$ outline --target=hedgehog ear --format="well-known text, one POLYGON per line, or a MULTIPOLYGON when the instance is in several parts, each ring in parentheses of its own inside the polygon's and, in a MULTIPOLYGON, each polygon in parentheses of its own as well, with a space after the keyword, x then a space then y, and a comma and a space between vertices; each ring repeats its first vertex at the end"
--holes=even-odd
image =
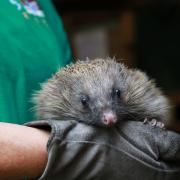
POLYGON ((88 56, 87 58, 86 56, 86 60, 84 61, 89 62, 91 61, 88 56))
POLYGON ((139 70, 133 70, 132 72, 132 76, 134 80, 140 80, 142 82, 150 80, 149 79, 146 73, 139 70))

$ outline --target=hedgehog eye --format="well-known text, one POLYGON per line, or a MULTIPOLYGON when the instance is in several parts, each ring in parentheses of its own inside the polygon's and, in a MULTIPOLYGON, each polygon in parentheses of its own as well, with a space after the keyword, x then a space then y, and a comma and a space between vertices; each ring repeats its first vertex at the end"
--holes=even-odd
POLYGON ((83 96, 82 95, 81 100, 82 105, 86 106, 88 102, 88 97, 84 96, 83 96))
POLYGON ((114 92, 117 97, 120 97, 121 95, 121 91, 119 89, 115 89, 114 92))
POLYGON ((119 89, 115 89, 115 93, 119 98, 121 95, 121 91, 119 89))

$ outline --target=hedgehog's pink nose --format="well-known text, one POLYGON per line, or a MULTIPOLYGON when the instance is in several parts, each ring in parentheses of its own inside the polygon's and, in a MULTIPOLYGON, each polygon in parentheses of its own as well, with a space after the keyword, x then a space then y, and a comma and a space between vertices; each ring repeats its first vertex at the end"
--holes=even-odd
POLYGON ((102 120, 105 125, 110 126, 114 125, 117 121, 117 116, 111 111, 107 111, 103 113, 103 115, 102 120))

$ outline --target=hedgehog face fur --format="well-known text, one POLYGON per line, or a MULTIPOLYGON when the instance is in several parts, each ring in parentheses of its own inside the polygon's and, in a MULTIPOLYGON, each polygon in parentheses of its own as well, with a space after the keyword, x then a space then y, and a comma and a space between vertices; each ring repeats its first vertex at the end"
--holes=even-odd
POLYGON ((111 59, 97 59, 90 61, 79 61, 76 63, 61 69, 50 79, 42 85, 42 89, 34 97, 36 111, 38 119, 75 120, 91 124, 102 126, 111 126, 122 120, 126 120, 128 119, 140 121, 146 118, 152 119, 154 118, 162 122, 168 121, 169 117, 169 108, 168 101, 158 88, 156 88, 154 82, 147 77, 146 74, 138 70, 129 69, 122 64, 118 63, 111 59))

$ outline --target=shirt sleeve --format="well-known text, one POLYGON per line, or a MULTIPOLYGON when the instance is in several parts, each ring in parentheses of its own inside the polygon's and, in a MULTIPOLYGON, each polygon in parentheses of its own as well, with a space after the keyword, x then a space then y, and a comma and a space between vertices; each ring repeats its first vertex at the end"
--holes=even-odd
POLYGON ((116 128, 101 128, 90 126, 72 121, 55 121, 41 121, 29 123, 28 126, 32 126, 38 128, 47 128, 51 129, 51 135, 47 144, 48 158, 47 166, 39 180, 51 179, 52 180, 110 180, 110 179, 117 180, 123 179, 130 180, 137 180, 141 179, 146 176, 146 180, 152 180, 156 179, 161 180, 170 179, 174 180, 180 178, 180 135, 170 131, 166 131, 140 122, 129 122, 131 121, 124 122, 116 128))
POLYGON ((62 55, 63 59, 63 61, 64 65, 65 65, 69 64, 72 60, 72 56, 69 42, 68 41, 67 35, 64 28, 63 23, 53 4, 52 1, 53 0, 45 0, 47 1, 42 0, 38 0, 38 2, 39 4, 46 16, 46 18, 48 21, 48 23, 54 32, 58 43, 61 50, 64 54, 62 55))

